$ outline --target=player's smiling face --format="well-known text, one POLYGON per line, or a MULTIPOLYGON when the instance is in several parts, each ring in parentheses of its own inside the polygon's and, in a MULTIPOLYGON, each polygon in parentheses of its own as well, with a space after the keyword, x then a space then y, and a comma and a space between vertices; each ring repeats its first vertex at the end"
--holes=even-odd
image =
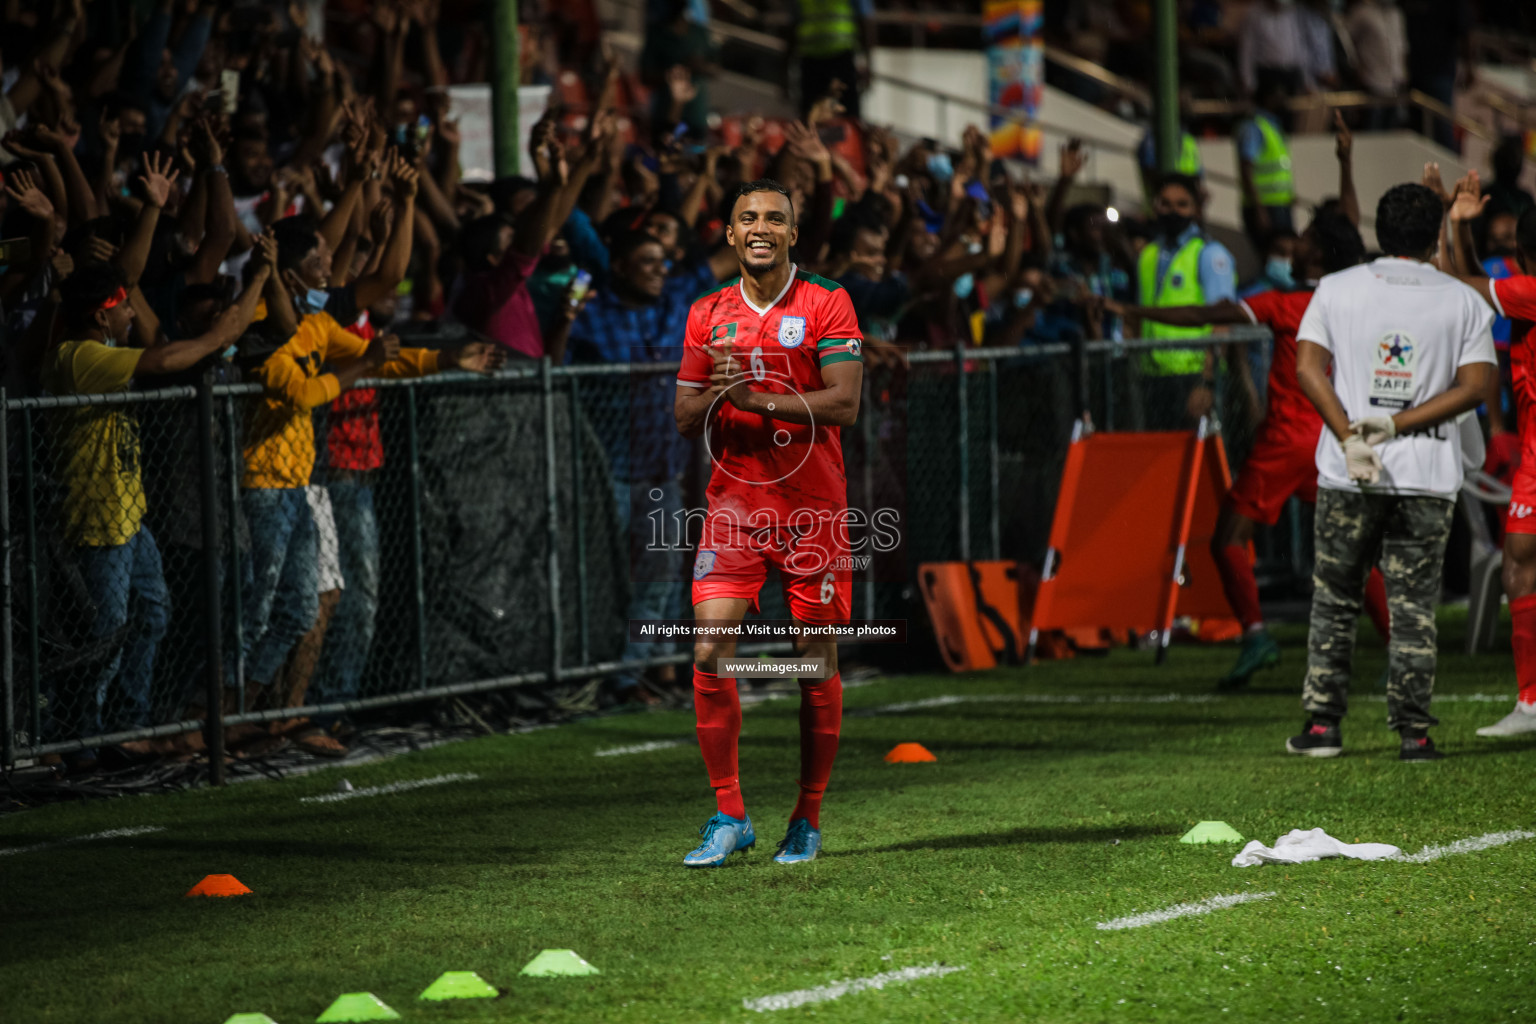
POLYGON ((766 273, 788 262, 790 249, 798 238, 791 203, 788 197, 777 192, 765 190, 751 193, 738 199, 734 205, 731 222, 727 226, 727 240, 735 250, 744 272, 756 275, 766 273))

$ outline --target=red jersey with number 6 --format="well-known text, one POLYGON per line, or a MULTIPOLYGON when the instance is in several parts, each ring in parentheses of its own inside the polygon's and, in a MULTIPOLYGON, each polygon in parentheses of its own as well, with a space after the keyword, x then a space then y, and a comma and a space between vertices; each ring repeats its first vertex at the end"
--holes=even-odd
MULTIPOLYGON (((792 268, 787 287, 764 309, 746 299, 739 277, 695 301, 690 311, 678 380, 683 386, 709 388, 712 359, 705 346, 731 344, 739 368, 750 372, 751 382, 735 386, 781 395, 785 411, 800 414, 806 407, 800 395, 825 389, 822 368, 844 361, 860 361, 862 338, 849 296, 836 282, 792 268)), ((739 410, 723 396, 704 433, 713 468, 707 492, 711 513, 734 510, 744 523, 754 510, 771 509, 786 526, 797 510, 842 511, 848 506, 839 427, 824 424, 804 425, 739 410)))

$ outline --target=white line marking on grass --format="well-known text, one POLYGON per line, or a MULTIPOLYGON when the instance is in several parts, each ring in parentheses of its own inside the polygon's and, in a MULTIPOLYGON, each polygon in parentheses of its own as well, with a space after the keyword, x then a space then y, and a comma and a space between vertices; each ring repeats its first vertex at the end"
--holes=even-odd
POLYGON ((1220 695, 1167 693, 1163 694, 1088 695, 1014 694, 947 695, 861 709, 857 713, 863 715, 888 714, 968 703, 1012 702, 1034 704, 1170 704, 1179 703, 1202 704, 1224 700, 1220 695))
POLYGON ((404 781, 348 791, 300 798, 301 803, 333 803, 357 798, 391 794, 460 781, 471 781, 480 778, 477 773, 449 773, 422 779, 404 781))
POLYGON ((964 970, 964 966, 948 966, 935 963, 927 966, 915 966, 855 979, 848 979, 822 986, 744 1000, 743 1005, 746 1009, 762 1012, 791 1009, 810 1004, 828 1001, 871 989, 880 989, 889 984, 902 983, 929 977, 938 977, 964 970))
POLYGON ((165 831, 164 826, 137 826, 120 828, 27 846, 0 849, 0 857, 39 851, 68 844, 106 839, 123 838, 165 831))
POLYGON ((613 747, 595 751, 593 757, 607 757, 643 753, 672 748, 684 745, 686 741, 679 739, 659 740, 632 745, 613 747))
POLYGON ((1180 904, 1163 909, 1114 919, 1106 922, 1099 922, 1096 927, 1100 930, 1119 930, 1147 926, 1187 916, 1207 914, 1216 909, 1222 909, 1245 903, 1264 900, 1274 896, 1275 892, 1239 893, 1227 895, 1220 895, 1195 903, 1180 904))
MULTIPOLYGON (((1496 694, 1475 693, 1471 694, 1434 694, 1433 703, 1455 703, 1459 702, 1480 703, 1499 703, 1512 702, 1516 699, 1514 694, 1496 694)), ((1383 694, 1367 694, 1363 699, 1384 704, 1388 698, 1383 694)))
POLYGON ((1536 832, 1514 830, 1503 832, 1496 832, 1457 841, 1445 845, 1427 846, 1415 854, 1405 854, 1393 859, 1413 863, 1424 863, 1436 860, 1445 856, 1482 851, 1497 846, 1525 839, 1536 838, 1536 832))

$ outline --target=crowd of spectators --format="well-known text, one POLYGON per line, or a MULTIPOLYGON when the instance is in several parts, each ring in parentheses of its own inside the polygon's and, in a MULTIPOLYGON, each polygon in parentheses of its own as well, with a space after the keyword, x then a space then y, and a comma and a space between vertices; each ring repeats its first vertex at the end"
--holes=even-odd
MULTIPOLYGON (((1200 286, 1180 301, 1212 302, 1236 293, 1232 256, 1201 231, 1201 183, 1187 175, 1159 183, 1150 219, 1110 218, 1104 204, 1069 205, 1083 150, 1068 146, 1051 189, 992 159, 984 132, 972 127, 956 149, 925 139, 904 147, 892 132, 851 116, 852 84, 831 75, 797 121, 711 118, 703 97, 712 62, 692 5, 672 2, 653 19, 638 67, 615 59, 589 25, 534 6, 524 69, 530 81, 581 78, 583 103, 557 99, 532 129, 523 175, 471 182, 461 176, 462 130, 447 87, 486 74, 475 10, 433 0, 382 0, 366 12, 349 5, 229 6, 217 0, 160 0, 148 9, 127 0, 45 0, 8 8, 3 54, 0 236, 30 239, 30 253, 8 257, 0 283, 0 340, 8 396, 110 394, 201 378, 258 383, 265 391, 239 426, 238 571, 221 582, 240 597, 242 649, 227 652, 226 680, 243 664, 248 705, 287 707, 359 696, 378 615, 381 548, 372 487, 387 457, 374 391, 356 384, 368 378, 493 370, 507 360, 615 363, 676 358, 690 301, 737 272, 722 230, 736 184, 768 175, 788 185, 799 227, 793 261, 846 287, 861 321, 869 372, 899 374, 908 350, 1126 336, 1127 328, 1094 300, 1144 301, 1168 279, 1200 286), (397 333, 422 324, 455 324, 470 341, 439 348, 402 348, 397 333)), ((48 474, 62 491, 58 529, 90 592, 89 640, 107 651, 86 694, 59 695, 51 739, 147 725, 158 647, 199 630, 196 450, 198 423, 182 416, 152 445, 133 406, 93 404, 50 418, 48 474)), ((680 477, 690 449, 672 428, 667 389, 638 390, 603 434, 620 523, 681 506, 680 477)), ((274 726, 318 753, 344 753, 345 720, 274 726)), ((680 614, 681 585, 635 586, 631 618, 680 614)), ((668 682, 665 671, 616 679, 620 699, 652 702, 668 682)), ((1145 368, 1176 386, 1192 368, 1177 361, 1145 368)), ((636 574, 656 581, 682 578, 670 562, 636 574)), ((196 715, 192 671, 182 692, 196 715)))
MULTIPOLYGON (((1330 90, 1360 89, 1377 102, 1350 116, 1354 127, 1376 130, 1398 127, 1422 128, 1423 118, 1409 115, 1405 94, 1416 89, 1449 107, 1473 79, 1473 32, 1478 26, 1536 36, 1536 17, 1529 5, 1413 0, 1179 0, 1180 83, 1201 100, 1256 100, 1270 88, 1287 100, 1330 90)), ((1048 36, 1068 50, 1143 84, 1155 78, 1152 62, 1153 5, 1147 0, 1061 0, 1044 5, 1048 36)), ((1064 70, 1051 70, 1055 83, 1092 102, 1113 106, 1120 97, 1092 79, 1064 70)), ((1452 123, 1435 117, 1430 132, 1437 141, 1454 151, 1459 144, 1452 123)), ((1281 111, 1286 129, 1292 128, 1289 111, 1281 111)))

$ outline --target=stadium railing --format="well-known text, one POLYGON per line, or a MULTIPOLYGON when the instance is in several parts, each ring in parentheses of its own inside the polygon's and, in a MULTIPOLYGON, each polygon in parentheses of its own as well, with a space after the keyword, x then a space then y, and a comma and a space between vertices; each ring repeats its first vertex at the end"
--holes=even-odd
MULTIPOLYGON (((611 469, 645 424, 648 388, 669 394, 677 363, 553 367, 546 361, 507 368, 488 378, 462 374, 364 383, 376 396, 353 410, 318 410, 311 423, 320 461, 313 482, 329 494, 335 530, 305 530, 306 501, 279 507, 248 491, 302 478, 309 453, 297 423, 275 432, 272 410, 256 385, 216 383, 211 372, 180 386, 108 396, 5 397, 0 442, 9 463, 0 515, 4 616, 0 671, 4 763, 203 729, 214 751, 223 726, 347 712, 469 693, 610 677, 622 669, 688 661, 689 647, 626 662, 631 547, 619 520, 611 469), (270 664, 296 639, 273 679, 251 679, 254 657, 270 664), (284 573, 271 566, 285 529, 295 550, 284 573), (263 628, 279 641, 263 651, 256 638, 263 628)), ((842 432, 850 509, 893 509, 896 539, 855 572, 855 618, 920 617, 909 582, 921 561, 999 558, 1038 564, 1044 551, 1065 451, 1080 419, 1101 430, 1187 429, 1187 386, 1144 372, 1156 348, 1218 349, 1215 407, 1233 468, 1242 463, 1262 413, 1270 334, 1258 328, 1181 342, 1097 342, 910 352, 904 365, 869 368, 860 422, 842 432)), ((1260 539, 1261 580, 1305 572, 1307 528, 1295 519, 1260 539)), ((687 458, 687 505, 699 508, 710 465, 696 442, 687 458)), ((777 587, 764 588, 763 617, 788 617, 777 587)))

